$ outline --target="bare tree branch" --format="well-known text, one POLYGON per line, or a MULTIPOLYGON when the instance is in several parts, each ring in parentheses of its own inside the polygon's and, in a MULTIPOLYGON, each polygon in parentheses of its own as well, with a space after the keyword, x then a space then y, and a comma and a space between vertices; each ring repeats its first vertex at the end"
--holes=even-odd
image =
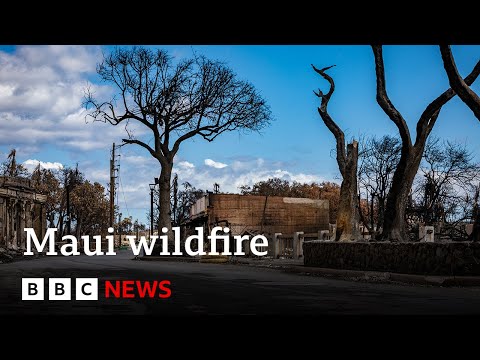
MULTIPOLYGON (((450 81, 451 88, 447 90, 429 104, 422 114, 417 124, 417 135, 416 144, 426 137, 431 131, 442 107, 444 105, 451 99, 456 95, 456 91, 454 90, 451 82, 450 81)), ((480 60, 472 70, 470 74, 463 80, 457 72, 455 73, 459 76, 459 80, 468 87, 467 85, 471 85, 477 78, 480 74, 480 60)), ((453 61, 453 58, 450 59, 453 61)))
POLYGON ((316 96, 321 99, 321 103, 317 110, 318 110, 320 116, 327 127, 330 131, 335 137, 336 141, 337 157, 337 162, 339 166, 339 169, 343 177, 345 172, 346 162, 346 155, 345 138, 344 133, 331 117, 328 113, 328 103, 335 89, 334 79, 325 72, 325 71, 335 66, 335 65, 330 66, 320 69, 316 68, 312 63, 312 69, 329 82, 330 86, 329 91, 325 95, 319 88, 318 92, 314 92, 316 96))
MULTIPOLYGON (((462 100, 472 111, 480 121, 480 98, 475 92, 471 90, 469 86, 474 81, 468 81, 468 79, 463 80, 458 71, 456 66, 450 46, 446 45, 440 45, 440 50, 445 69, 448 77, 449 81, 451 87, 462 100)), ((480 72, 480 60, 475 67, 475 70, 478 66, 478 72, 480 72)))
POLYGON ((153 157, 156 157, 156 152, 147 144, 139 140, 133 139, 122 139, 122 141, 126 144, 136 144, 148 150, 153 157))
POLYGON ((412 144, 409 129, 403 117, 391 102, 386 91, 386 84, 384 67, 382 45, 372 45, 372 47, 375 59, 376 76, 377 98, 378 103, 382 109, 398 128, 404 146, 410 147, 412 144))

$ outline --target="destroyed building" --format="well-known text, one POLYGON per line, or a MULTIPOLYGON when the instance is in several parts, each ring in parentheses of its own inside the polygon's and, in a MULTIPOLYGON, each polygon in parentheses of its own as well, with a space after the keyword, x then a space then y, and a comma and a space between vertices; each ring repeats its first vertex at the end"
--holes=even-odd
POLYGON ((320 200, 305 198, 298 198, 275 196, 264 196, 208 193, 203 197, 197 200, 190 209, 190 218, 184 225, 187 234, 196 227, 202 226, 207 234, 215 226, 222 226, 230 228, 231 235, 240 235, 246 233, 255 233, 272 234, 276 233, 289 234, 296 232, 312 233, 329 229, 329 200, 320 200))
POLYGON ((46 196, 35 192, 30 179, 20 177, 0 176, 0 248, 11 249, 26 249, 26 235, 23 228, 33 228, 38 237, 44 236, 46 229, 46 218, 44 205, 46 201, 46 196))

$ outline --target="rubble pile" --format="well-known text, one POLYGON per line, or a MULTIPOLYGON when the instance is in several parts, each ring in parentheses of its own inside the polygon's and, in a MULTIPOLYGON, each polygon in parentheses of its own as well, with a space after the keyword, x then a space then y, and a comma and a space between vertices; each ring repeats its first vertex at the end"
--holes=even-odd
POLYGON ((25 249, 17 248, 8 248, 8 249, 0 247, 0 264, 5 263, 11 262, 21 258, 23 258, 25 249))

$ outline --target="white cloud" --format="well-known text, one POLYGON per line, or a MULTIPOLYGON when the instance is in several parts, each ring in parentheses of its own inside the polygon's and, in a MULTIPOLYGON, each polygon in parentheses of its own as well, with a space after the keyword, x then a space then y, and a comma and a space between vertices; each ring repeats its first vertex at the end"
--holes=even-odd
MULTIPOLYGON (((82 106, 84 91, 88 84, 88 77, 94 75, 96 65, 101 59, 101 49, 97 46, 19 46, 13 54, 0 51, 0 145, 37 149, 44 144, 54 145, 71 150, 81 150, 86 151, 105 148, 107 144, 126 136, 124 126, 115 126, 98 122, 86 122, 86 112, 82 106)), ((109 85, 91 84, 91 90, 100 98, 111 97, 113 90, 109 85)), ((137 137, 145 133, 140 127, 130 124, 128 129, 134 132, 137 137)))
POLYGON ((108 170, 104 169, 92 169, 87 172, 88 171, 85 171, 88 176, 88 180, 95 182, 104 183, 110 180, 110 175, 108 170))
POLYGON ((219 162, 217 162, 211 159, 205 159, 204 164, 205 162, 205 165, 218 169, 221 169, 226 167, 229 165, 219 162))
POLYGON ((190 168, 190 169, 195 167, 195 165, 187 161, 181 161, 177 164, 180 166, 186 168, 190 168))
POLYGON ((307 174, 300 172, 299 173, 279 167, 277 162, 270 161, 260 158, 254 158, 246 160, 234 160, 231 166, 223 168, 214 167, 210 165, 205 161, 205 165, 198 168, 194 167, 190 167, 178 166, 175 171, 178 174, 180 183, 187 181, 191 183, 195 187, 206 190, 213 190, 213 183, 219 183, 221 191, 225 192, 238 193, 239 191, 238 187, 244 185, 253 185, 254 183, 276 177, 290 181, 295 181, 303 183, 319 182, 328 180, 316 174, 307 174))
MULTIPOLYGON (((0 107, 3 112, 12 112, 32 117, 48 114, 57 116, 66 115, 80 108, 83 95, 83 90, 86 85, 85 75, 95 71, 95 65, 101 56, 99 47, 89 46, 19 46, 14 54, 0 53, 0 107)), ((107 88, 103 86, 96 88, 97 92, 107 88)))
POLYGON ((79 73, 91 72, 95 71, 96 63, 97 59, 100 55, 100 48, 96 46, 82 46, 74 45, 70 46, 62 45, 52 45, 48 46, 19 46, 17 52, 23 63, 31 66, 40 67, 50 63, 52 67, 62 70, 72 75, 75 75, 79 73))
POLYGON ((57 162, 45 162, 35 159, 29 159, 25 161, 24 160, 23 164, 27 169, 27 170, 31 172, 40 164, 40 167, 44 169, 57 170, 63 169, 63 165, 61 163, 57 162))
POLYGON ((125 155, 121 157, 120 161, 128 164, 141 165, 152 165, 159 164, 157 160, 150 156, 146 157, 147 156, 131 155, 125 155))

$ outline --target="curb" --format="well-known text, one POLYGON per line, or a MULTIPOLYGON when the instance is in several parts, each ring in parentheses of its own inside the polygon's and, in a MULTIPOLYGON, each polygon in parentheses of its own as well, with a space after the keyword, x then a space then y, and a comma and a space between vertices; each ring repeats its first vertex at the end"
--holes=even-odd
POLYGON ((386 272, 364 271, 340 269, 322 268, 298 266, 290 266, 284 270, 296 273, 312 273, 316 274, 347 278, 359 278, 367 280, 375 278, 383 280, 398 282, 402 283, 424 285, 443 286, 447 287, 452 286, 480 286, 480 276, 437 276, 427 275, 407 274, 386 272))
MULTIPOLYGON (((448 287, 461 286, 459 287, 480 286, 480 276, 443 276, 427 275, 409 274, 386 272, 340 269, 311 267, 300 265, 269 263, 274 266, 268 266, 264 264, 245 261, 237 261, 236 264, 240 265, 244 265, 283 271, 291 273, 303 274, 307 275, 311 274, 315 274, 340 278, 349 279, 354 278, 366 280, 371 280, 378 279, 378 280, 395 282, 407 284, 439 286, 448 287)), ((146 261, 161 261, 200 262, 198 258, 189 257, 155 256, 144 256, 136 258, 137 260, 146 261)))
POLYGON ((168 261, 187 262, 199 262, 199 259, 192 257, 188 257, 168 256, 137 256, 139 257, 133 259, 133 260, 148 261, 168 261))
POLYGON ((314 274, 334 277, 348 279, 357 278, 355 279, 372 280, 376 279, 378 280, 402 283, 407 284, 424 285, 450 287, 457 286, 465 287, 472 286, 480 286, 480 276, 443 276, 429 275, 409 274, 388 272, 370 271, 357 270, 339 269, 315 267, 310 267, 301 265, 283 264, 276 264, 276 267, 267 266, 245 261, 239 261, 238 264, 243 265, 247 265, 259 267, 276 269, 291 273, 306 274, 304 275, 314 274))

